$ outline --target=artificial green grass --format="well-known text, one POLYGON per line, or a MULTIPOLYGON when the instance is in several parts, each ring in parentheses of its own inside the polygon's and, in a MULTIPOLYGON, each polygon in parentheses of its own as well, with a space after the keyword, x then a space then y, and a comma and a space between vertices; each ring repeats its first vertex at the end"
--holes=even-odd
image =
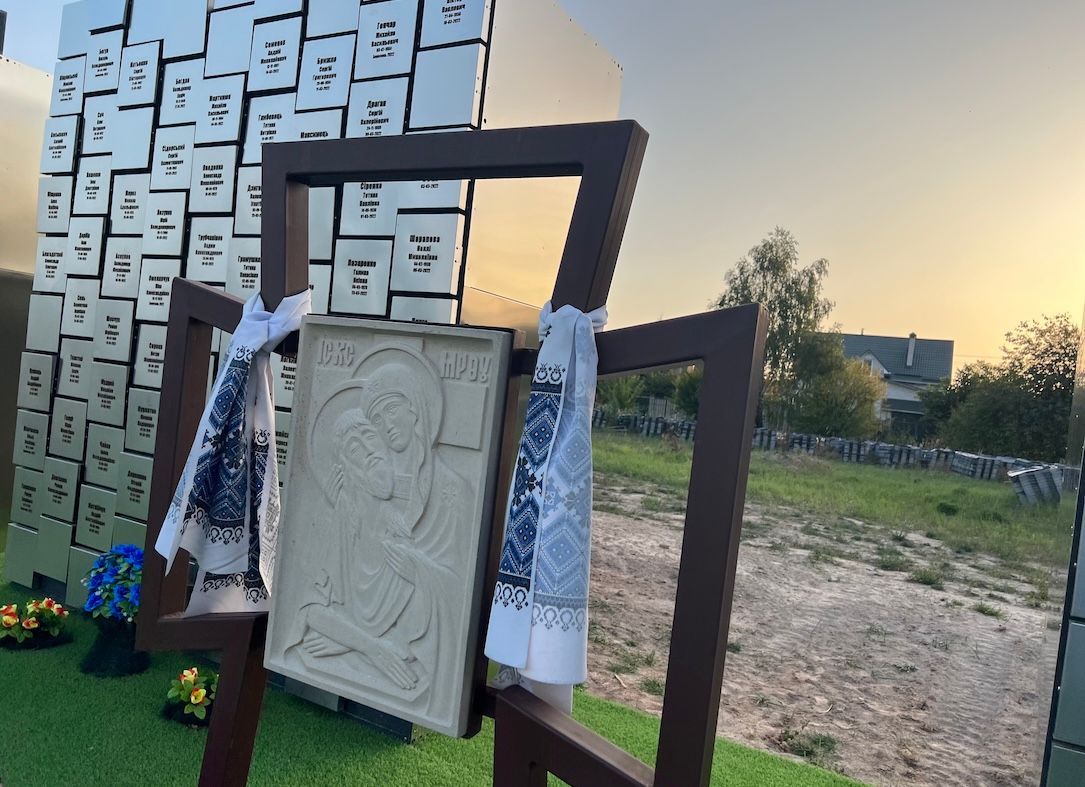
MULTIPOLYGON (((1073 504, 1066 501, 1059 507, 1026 508, 1020 505, 1008 484, 969 479, 942 471, 898 469, 847 463, 807 456, 754 451, 751 461, 747 497, 751 502, 792 507, 806 515, 853 518, 895 530, 914 531, 941 540, 955 550, 990 554, 1009 562, 1032 561, 1060 569, 1066 566, 1072 534, 1073 504)), ((596 471, 659 485, 683 497, 688 485, 691 451, 687 445, 675 450, 662 441, 597 431, 594 435, 594 462, 596 471)))
MULTIPOLYGON (((76 641, 70 645, 37 652, 0 652, 0 782, 6 787, 103 787, 195 785, 207 733, 167 721, 159 715, 170 680, 192 661, 181 654, 154 654, 149 672, 122 679, 95 679, 79 673, 77 664, 92 642, 95 626, 74 612, 70 622, 76 641)), ((399 743, 352 721, 272 688, 267 693, 250 776, 252 785, 350 785, 358 787, 474 787, 491 784, 493 729, 488 720, 482 733, 468 742, 427 733, 410 745, 399 743)), ((712 785, 740 787, 840 787, 857 784, 839 775, 721 740, 717 743, 712 785)), ((652 761, 660 727, 654 717, 577 692, 576 718, 640 758, 652 761)), ((0 604, 26 600, 27 593, 0 584, 0 604)))

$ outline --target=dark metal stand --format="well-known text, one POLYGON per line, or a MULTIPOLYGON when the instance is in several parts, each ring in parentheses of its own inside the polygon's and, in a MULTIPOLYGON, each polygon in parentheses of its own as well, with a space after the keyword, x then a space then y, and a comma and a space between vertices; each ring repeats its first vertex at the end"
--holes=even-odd
MULTIPOLYGON (((656 771, 518 688, 497 692, 485 686, 486 661, 479 647, 470 735, 480 730, 483 714, 495 717, 495 787, 543 786, 549 772, 574 785, 708 785, 711 766, 752 433, 766 326, 761 307, 750 306, 605 333, 598 337, 601 375, 703 361, 705 370, 676 603, 656 771)), ((263 153, 263 261, 261 290, 267 309, 308 286, 308 188, 350 182, 580 176, 581 184, 552 298, 555 308, 568 303, 588 312, 606 303, 648 136, 634 121, 566 126, 271 145, 263 153)), ((167 345, 138 638, 139 647, 158 650, 223 649, 222 677, 201 774, 201 785, 244 785, 251 759, 266 674, 262 662, 266 615, 226 615, 180 618, 185 600, 185 570, 176 567, 168 576, 153 547, 201 415, 206 388, 211 325, 231 332, 240 318, 241 301, 205 286, 179 279, 174 282, 167 345)), ((508 409, 501 459, 505 490, 518 439, 515 407, 508 409)), ((493 588, 502 541, 503 494, 498 494, 486 585, 493 588)), ((513 372, 530 374, 534 360, 531 352, 520 349, 513 372)), ((479 629, 484 638, 491 601, 487 596, 479 629)), ((509 388, 509 402, 515 402, 516 377, 509 388)), ((181 552, 176 564, 186 566, 188 556, 181 552)))

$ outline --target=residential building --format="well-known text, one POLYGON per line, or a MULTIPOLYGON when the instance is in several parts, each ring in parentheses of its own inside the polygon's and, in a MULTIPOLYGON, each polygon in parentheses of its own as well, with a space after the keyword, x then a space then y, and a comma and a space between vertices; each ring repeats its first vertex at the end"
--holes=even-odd
POLYGON ((921 438, 919 423, 924 411, 919 396, 920 392, 951 377, 953 368, 954 341, 950 340, 920 339, 914 331, 907 337, 896 337, 859 334, 842 334, 845 356, 860 360, 875 374, 886 382, 888 395, 880 407, 880 416, 891 421, 891 428, 897 432, 905 431, 921 438))

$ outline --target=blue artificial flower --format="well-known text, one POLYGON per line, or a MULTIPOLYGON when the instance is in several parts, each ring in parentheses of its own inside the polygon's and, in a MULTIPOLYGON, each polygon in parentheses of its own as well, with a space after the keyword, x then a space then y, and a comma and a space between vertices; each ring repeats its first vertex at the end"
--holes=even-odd
POLYGON ((93 612, 103 604, 103 598, 96 592, 90 593, 84 606, 84 610, 88 612, 93 612))
POLYGON ((137 609, 139 609, 141 593, 141 584, 132 585, 129 601, 137 609))

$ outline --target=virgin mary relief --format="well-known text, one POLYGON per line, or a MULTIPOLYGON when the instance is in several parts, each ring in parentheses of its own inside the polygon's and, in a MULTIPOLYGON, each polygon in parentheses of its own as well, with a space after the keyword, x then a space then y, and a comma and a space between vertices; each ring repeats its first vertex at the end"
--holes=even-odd
POLYGON ((363 354, 346 380, 320 391, 327 374, 314 374, 307 401, 295 411, 295 428, 305 428, 305 447, 291 460, 281 548, 268 666, 328 690, 437 729, 458 734, 463 710, 469 644, 473 644, 482 524, 489 518, 483 502, 491 482, 486 451, 495 434, 493 381, 456 380, 456 364, 441 363, 441 356, 451 352, 447 340, 425 339, 419 349, 416 342, 382 343, 363 354), (456 446, 441 444, 444 419, 478 419, 477 439, 463 440, 462 423, 452 423, 456 446), (450 412, 446 386, 456 387, 451 403, 476 397, 471 413, 450 412))

